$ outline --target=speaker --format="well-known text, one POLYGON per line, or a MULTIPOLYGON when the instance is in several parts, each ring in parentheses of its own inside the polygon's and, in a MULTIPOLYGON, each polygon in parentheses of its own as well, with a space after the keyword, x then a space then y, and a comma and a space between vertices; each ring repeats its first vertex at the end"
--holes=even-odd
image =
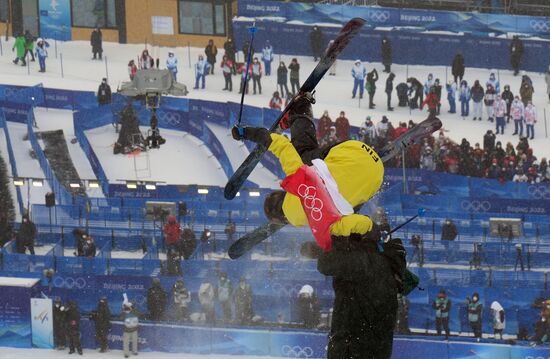
POLYGON ((45 203, 46 207, 52 207, 56 205, 55 200, 55 195, 53 192, 49 192, 45 194, 45 203))
POLYGON ((181 216, 186 216, 187 214, 187 207, 185 202, 179 202, 178 205, 178 215, 181 216))

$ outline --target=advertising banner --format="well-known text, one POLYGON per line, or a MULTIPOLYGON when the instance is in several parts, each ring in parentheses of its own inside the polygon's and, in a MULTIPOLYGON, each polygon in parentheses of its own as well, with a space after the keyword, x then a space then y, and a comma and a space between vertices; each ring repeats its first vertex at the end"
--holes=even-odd
POLYGON ((70 0, 39 0, 40 28, 40 36, 47 39, 54 39, 64 41, 71 40, 71 15, 70 0))
POLYGON ((53 334, 53 320, 52 301, 51 299, 35 298, 31 298, 31 315, 32 337, 32 346, 38 348, 54 349, 53 334))

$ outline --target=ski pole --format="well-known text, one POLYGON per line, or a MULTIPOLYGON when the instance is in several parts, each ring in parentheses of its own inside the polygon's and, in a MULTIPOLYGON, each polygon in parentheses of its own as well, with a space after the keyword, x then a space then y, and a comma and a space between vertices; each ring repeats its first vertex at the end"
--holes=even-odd
POLYGON ((390 235, 409 223, 418 217, 422 217, 425 213, 426 212, 424 208, 418 208, 418 213, 393 229, 390 232, 382 231, 380 239, 376 244, 377 244, 377 249, 379 253, 385 252, 384 251, 384 244, 388 242, 390 239, 390 235))
POLYGON ((251 60, 253 45, 254 36, 256 31, 255 22, 253 22, 253 26, 248 29, 251 34, 251 38, 250 45, 248 49, 248 54, 246 70, 245 74, 243 87, 242 91, 240 108, 239 113, 239 115, 237 121, 237 126, 240 126, 243 109, 244 100, 246 89, 248 84, 247 82, 248 80, 249 68, 251 60))
POLYGON ((419 208, 418 211, 418 213, 407 220, 390 231, 389 234, 391 234, 395 232, 415 219, 420 216, 421 217, 425 214, 426 210, 423 208, 419 208))

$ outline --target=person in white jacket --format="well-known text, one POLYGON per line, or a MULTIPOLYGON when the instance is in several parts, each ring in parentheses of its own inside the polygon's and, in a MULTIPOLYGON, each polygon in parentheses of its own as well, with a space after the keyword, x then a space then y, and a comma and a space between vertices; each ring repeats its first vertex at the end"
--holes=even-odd
POLYGON ((527 137, 528 139, 533 140, 534 138, 534 125, 537 121, 537 116, 536 109, 534 105, 531 101, 529 101, 527 107, 525 107, 524 112, 524 117, 526 125, 526 129, 527 137))
POLYGON ((494 113, 496 120, 496 134, 504 134, 506 111, 507 110, 506 103, 501 97, 501 95, 497 95, 495 101, 493 105, 494 109, 494 113))
POLYGON ((503 332, 506 326, 505 315, 504 309, 497 301, 493 301, 491 305, 491 313, 494 332, 494 338, 496 339, 497 334, 500 335, 500 339, 503 340, 503 332))
POLYGON ((523 124, 524 108, 523 104, 520 100, 519 96, 515 96, 514 100, 512 103, 510 111, 511 116, 514 121, 515 130, 514 131, 513 135, 517 135, 519 130, 519 136, 522 137, 523 135, 523 124))
POLYGON ((354 84, 352 94, 352 98, 356 97, 357 90, 359 89, 360 98, 363 98, 364 90, 364 80, 367 73, 366 69, 363 65, 359 59, 355 61, 353 68, 352 66, 351 74, 354 80, 354 84))

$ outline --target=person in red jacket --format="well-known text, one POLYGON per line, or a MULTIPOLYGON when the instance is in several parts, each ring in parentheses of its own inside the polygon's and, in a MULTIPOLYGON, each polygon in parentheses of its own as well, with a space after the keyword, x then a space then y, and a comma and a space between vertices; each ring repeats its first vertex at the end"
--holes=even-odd
POLYGON ((439 100, 436 93, 436 89, 435 86, 432 86, 427 96, 422 103, 421 108, 422 110, 425 104, 426 106, 427 104, 430 116, 431 117, 435 117, 437 112, 437 109, 439 104, 439 100))
POLYGON ((269 108, 277 110, 281 110, 283 102, 280 96, 278 91, 275 91, 269 103, 269 108))
POLYGON ((399 127, 396 128, 393 133, 393 136, 392 136, 394 140, 401 136, 403 134, 407 132, 408 130, 407 124, 404 122, 400 122, 399 127))
POLYGON ((174 215, 170 215, 168 218, 168 222, 164 225, 163 231, 165 236, 165 242, 167 249, 167 251, 172 248, 177 250, 179 239, 180 241, 181 228, 174 215))
POLYGON ((345 112, 341 111, 339 116, 335 121, 336 135, 338 139, 339 142, 341 142, 349 140, 349 136, 350 126, 349 121, 345 116, 345 112))

